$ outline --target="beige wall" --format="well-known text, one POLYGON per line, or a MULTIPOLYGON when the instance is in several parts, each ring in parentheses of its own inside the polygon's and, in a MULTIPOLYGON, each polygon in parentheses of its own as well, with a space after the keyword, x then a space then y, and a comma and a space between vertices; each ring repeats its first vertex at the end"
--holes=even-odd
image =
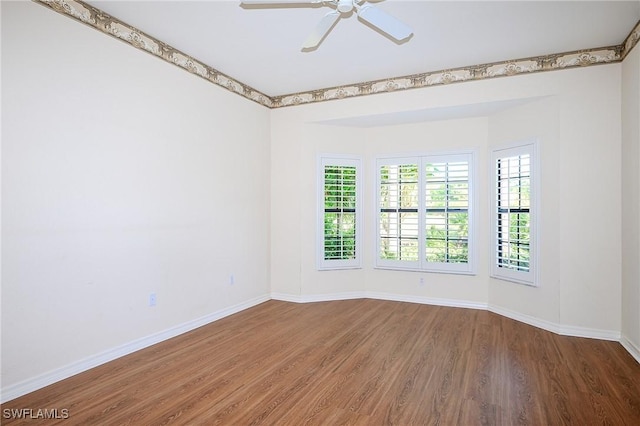
POLYGON ((115 347, 124 352, 133 341, 133 349, 144 339, 213 314, 269 297, 269 110, 32 2, 2 2, 2 394, 23 382, 41 377, 44 382, 51 371, 73 372, 98 355, 108 358, 115 347), (150 292, 157 294, 157 307, 147 306, 150 292))
POLYGON ((272 114, 272 290, 279 298, 306 301, 328 298, 368 296, 489 308, 555 331, 615 339, 619 336, 621 300, 620 275, 621 232, 617 225, 620 215, 620 63, 605 66, 468 83, 275 110, 272 114), (373 165, 376 157, 390 153, 423 152, 467 148, 478 151, 478 273, 474 276, 450 275, 374 270, 375 223, 373 165), (489 278, 489 147, 524 139, 538 139, 541 154, 540 285, 535 288, 489 278), (315 270, 316 160, 318 155, 325 152, 363 155, 365 168, 364 215, 364 268, 359 271, 319 271, 315 270), (603 218, 613 218, 613 227, 601 226, 603 218), (423 117, 420 123, 407 123, 408 117, 423 117), (597 170, 614 170, 609 174, 596 173, 597 170))
POLYGON ((538 138, 540 145, 541 186, 540 191, 540 288, 517 287, 497 280, 491 280, 490 298, 492 305, 557 324, 560 332, 615 338, 620 326, 620 249, 621 234, 618 226, 620 214, 620 89, 619 64, 587 70, 577 70, 550 75, 539 81, 552 95, 535 103, 497 115, 490 120, 491 143, 530 138, 538 138), (613 221, 611 227, 601 226, 606 219, 613 221))
POLYGON ((622 233, 622 328, 623 344, 640 356, 640 165, 640 49, 637 45, 622 64, 622 233))
POLYGON ((640 211, 639 138, 640 54, 637 47, 624 63, 480 81, 269 110, 31 2, 2 2, 2 398, 37 387, 194 325, 272 297, 299 301, 371 297, 485 308, 561 333, 616 339, 622 334, 637 355, 640 344, 640 211), (391 153, 424 152, 473 148, 477 154, 478 243, 477 274, 473 276, 375 270, 374 158, 391 153), (533 137, 539 141, 541 157, 540 280, 535 288, 489 278, 489 154, 492 146, 533 137), (361 155, 364 167, 364 253, 362 270, 316 271, 317 158, 320 153, 361 155), (149 293, 157 293, 158 306, 148 307, 149 293))

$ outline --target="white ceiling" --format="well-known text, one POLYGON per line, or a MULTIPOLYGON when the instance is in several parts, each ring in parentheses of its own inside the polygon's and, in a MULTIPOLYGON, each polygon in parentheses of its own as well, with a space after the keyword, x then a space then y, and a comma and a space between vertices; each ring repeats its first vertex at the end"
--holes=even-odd
POLYGON ((90 1, 86 2, 226 74, 270 96, 280 95, 466 66, 621 44, 640 19, 640 0, 613 1, 418 1, 396 0, 376 1, 374 5, 413 27, 414 35, 407 43, 397 44, 361 22, 354 16, 340 20, 317 50, 303 53, 300 46, 323 15, 332 9, 325 7, 293 6, 285 7, 240 7, 240 0, 176 1, 90 1))

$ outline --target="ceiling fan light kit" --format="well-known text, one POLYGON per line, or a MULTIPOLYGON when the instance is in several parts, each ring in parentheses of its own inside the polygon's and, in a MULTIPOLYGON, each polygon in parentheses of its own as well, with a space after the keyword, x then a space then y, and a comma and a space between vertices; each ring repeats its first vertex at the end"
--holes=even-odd
POLYGON ((290 4, 295 4, 315 6, 319 5, 335 8, 335 10, 328 13, 324 16, 305 41, 302 46, 302 51, 308 51, 316 49, 340 18, 349 17, 353 10, 362 21, 379 30, 398 42, 401 42, 409 38, 413 33, 412 28, 399 20, 369 3, 363 0, 247 0, 242 0, 240 5, 260 5, 264 6, 290 4))

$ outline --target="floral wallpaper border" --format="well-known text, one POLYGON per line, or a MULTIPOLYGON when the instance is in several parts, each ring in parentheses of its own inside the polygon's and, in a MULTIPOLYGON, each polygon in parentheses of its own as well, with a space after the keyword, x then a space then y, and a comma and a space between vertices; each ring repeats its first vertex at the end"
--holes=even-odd
POLYGON ((640 20, 632 30, 621 46, 622 46, 622 61, 626 57, 629 52, 635 47, 640 39, 640 20))
POLYGON ((638 22, 627 38, 621 45, 597 48, 515 60, 436 71, 386 79, 278 96, 269 96, 201 62, 86 3, 80 0, 32 0, 48 7, 57 12, 68 16, 175 65, 246 98, 269 108, 292 106, 367 95, 493 78, 619 62, 635 47, 640 39, 640 22, 638 22))
POLYGON ((255 102, 271 108, 273 103, 271 97, 189 56, 167 44, 162 42, 92 6, 78 0, 32 0, 49 7, 57 12, 68 16, 131 45, 190 72, 255 102))

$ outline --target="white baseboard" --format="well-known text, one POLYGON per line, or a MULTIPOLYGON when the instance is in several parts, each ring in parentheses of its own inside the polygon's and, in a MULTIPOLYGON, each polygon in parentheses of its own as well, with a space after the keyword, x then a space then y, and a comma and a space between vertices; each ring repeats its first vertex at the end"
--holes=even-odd
POLYGON ((347 292, 339 293, 311 294, 302 296, 282 293, 271 293, 272 299, 277 300, 298 303, 306 303, 358 299, 371 299, 395 301, 442 306, 479 309, 486 310, 488 305, 476 302, 460 300, 431 298, 408 295, 401 295, 389 293, 364 291, 360 292, 347 292))
POLYGON ((556 323, 548 321, 535 317, 524 314, 514 311, 498 306, 493 305, 489 305, 487 309, 489 311, 508 318, 552 332, 560 335, 560 326, 556 323))
POLYGON ((625 336, 621 336, 620 341, 621 345, 633 356, 638 363, 640 363, 640 347, 632 342, 625 336))
POLYGON ((259 304, 270 300, 269 295, 263 295, 223 309, 193 320, 178 325, 162 331, 88 357, 54 370, 35 377, 6 387, 1 390, 0 402, 4 403, 11 400, 49 385, 103 364, 142 349, 174 337, 259 304))
POLYGON ((6 402, 54 383, 134 352, 166 340, 272 299, 297 303, 305 303, 366 298, 442 306, 487 310, 506 317, 561 335, 619 341, 628 352, 640 363, 640 348, 616 331, 594 329, 562 325, 530 316, 501 307, 472 301, 433 298, 389 293, 363 291, 325 294, 299 295, 280 293, 273 293, 255 298, 165 330, 108 350, 38 376, 3 388, 0 393, 0 402, 6 402))
POLYGON ((366 298, 382 300, 398 301, 405 302, 440 306, 487 310, 487 304, 478 302, 453 299, 432 298, 419 296, 403 295, 379 292, 366 292, 366 298))
POLYGON ((619 342, 621 337, 620 331, 608 330, 596 329, 563 325, 559 325, 559 334, 568 336, 590 338, 602 340, 616 341, 619 342))
POLYGON ((489 305, 488 310, 497 314, 537 327, 560 335, 598 339, 603 340, 620 341, 620 333, 617 331, 596 329, 564 325, 545 320, 510 310, 499 306, 489 305))
POLYGON ((534 317, 494 305, 489 305, 480 302, 450 299, 431 298, 419 296, 395 294, 391 293, 363 291, 364 292, 352 292, 325 294, 302 295, 294 295, 282 293, 272 293, 272 299, 297 303, 303 303, 364 298, 443 306, 487 310, 514 320, 561 335, 613 341, 619 341, 640 363, 640 350, 627 339, 622 338, 620 332, 613 330, 606 330, 572 326, 564 325, 534 317))
POLYGON ((271 293, 271 299, 297 303, 307 303, 331 301, 343 300, 360 299, 366 298, 366 292, 343 292, 339 293, 315 294, 300 296, 302 295, 295 295, 283 293, 271 293))

